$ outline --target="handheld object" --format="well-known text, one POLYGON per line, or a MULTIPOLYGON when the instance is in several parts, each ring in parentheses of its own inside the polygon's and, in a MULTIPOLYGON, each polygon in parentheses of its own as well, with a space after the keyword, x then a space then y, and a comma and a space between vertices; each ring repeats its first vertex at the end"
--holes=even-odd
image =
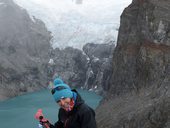
POLYGON ((38 109, 37 113, 36 111, 35 117, 39 122, 39 128, 50 128, 48 124, 49 124, 49 123, 48 119, 44 118, 44 116, 42 112, 42 109, 38 109))

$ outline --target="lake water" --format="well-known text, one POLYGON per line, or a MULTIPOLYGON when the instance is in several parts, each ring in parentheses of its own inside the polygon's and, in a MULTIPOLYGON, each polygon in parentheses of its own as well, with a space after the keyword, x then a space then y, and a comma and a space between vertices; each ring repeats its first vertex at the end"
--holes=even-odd
MULTIPOLYGON (((34 117, 35 113, 40 107, 43 111, 45 118, 47 118, 53 123, 57 121, 58 108, 59 108, 57 104, 55 102, 49 90, 44 90, 34 93, 32 93, 20 96, 1 102, 0 103, 0 127, 3 128, 38 128, 38 122, 34 117)), ((82 90, 77 90, 88 105, 95 109, 99 103, 102 98, 101 96, 95 94, 95 93, 82 90)))

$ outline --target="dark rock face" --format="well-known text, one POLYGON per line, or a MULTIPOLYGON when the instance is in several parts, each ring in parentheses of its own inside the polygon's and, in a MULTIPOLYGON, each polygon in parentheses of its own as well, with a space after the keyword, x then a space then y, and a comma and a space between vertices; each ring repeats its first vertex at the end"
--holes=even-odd
POLYGON ((86 44, 83 48, 83 51, 69 47, 62 50, 58 49, 53 50, 51 53, 51 57, 54 61, 54 63, 53 64, 49 64, 47 69, 49 70, 49 78, 58 77, 56 76, 62 77, 63 80, 68 84, 73 87, 80 87, 84 89, 88 89, 99 92, 99 93, 103 92, 103 87, 106 91, 107 89, 109 76, 111 75, 111 68, 112 52, 114 48, 115 47, 111 44, 98 44, 88 43, 90 44, 86 44))
POLYGON ((86 54, 88 58, 88 62, 87 67, 88 68, 86 74, 86 79, 85 83, 84 88, 88 89, 92 89, 95 90, 100 93, 105 93, 103 92, 107 91, 109 83, 108 82, 112 73, 112 55, 115 47, 112 43, 110 44, 99 44, 87 43, 83 48, 84 53, 86 54))
POLYGON ((118 45, 115 50, 113 68, 114 66, 113 77, 114 79, 112 83, 111 92, 114 92, 114 94, 119 93, 133 89, 138 89, 144 86, 156 85, 162 81, 159 81, 168 76, 170 59, 169 54, 170 54, 169 39, 168 32, 169 34, 169 28, 168 26, 170 17, 159 15, 157 13, 165 13, 169 11, 164 6, 166 3, 166 1, 160 3, 155 1, 134 1, 124 12, 121 17, 121 23, 119 35, 118 40, 118 45), (160 42, 157 35, 160 35, 162 33, 166 33, 160 42))
MULTIPOLYGON (((61 77, 66 83, 73 87, 79 87, 83 86, 84 82, 86 78, 85 73, 87 69, 87 61, 86 57, 82 52, 81 50, 75 49, 70 47, 64 48, 66 49, 61 50, 57 48, 55 50, 51 51, 51 57, 54 61, 54 63, 53 64, 49 64, 48 67, 49 72, 48 73, 49 78, 61 77)), ((48 80, 52 80, 54 79, 50 79, 48 80)))
POLYGON ((83 46, 83 50, 87 56, 91 59, 95 58, 95 57, 100 59, 112 57, 112 54, 115 46, 113 46, 115 45, 111 43, 109 44, 101 44, 87 43, 87 44, 83 46))
POLYGON ((12 0, 1 0, 0 7, 0 89, 1 87, 0 94, 0 99, 4 99, 18 95, 24 93, 22 92, 27 92, 39 89, 46 85, 47 80, 46 75, 44 68, 49 60, 48 53, 50 46, 49 42, 51 38, 50 34, 47 30, 42 22, 36 19, 32 20, 30 18, 26 11, 14 4, 12 0))
POLYGON ((97 110, 97 120, 100 128, 144 128, 166 128, 170 127, 170 108, 170 73, 170 38, 169 34, 170 24, 170 11, 169 4, 170 6, 170 1, 166 0, 161 1, 155 0, 133 0, 132 4, 125 9, 121 17, 121 22, 118 39, 118 44, 113 54, 113 71, 112 78, 107 97, 99 107, 97 110))

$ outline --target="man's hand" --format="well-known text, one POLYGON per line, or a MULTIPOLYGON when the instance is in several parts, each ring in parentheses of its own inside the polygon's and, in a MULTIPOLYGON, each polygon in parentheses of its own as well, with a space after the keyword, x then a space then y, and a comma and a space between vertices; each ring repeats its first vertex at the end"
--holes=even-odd
POLYGON ((45 128, 51 128, 49 127, 50 125, 50 124, 48 120, 49 119, 44 118, 44 116, 42 112, 42 109, 38 109, 37 114, 36 112, 35 117, 38 121, 39 119, 40 124, 45 128))
POLYGON ((50 126, 50 122, 46 119, 42 119, 41 121, 40 119, 40 123, 43 127, 47 128, 51 128, 48 126, 50 126))

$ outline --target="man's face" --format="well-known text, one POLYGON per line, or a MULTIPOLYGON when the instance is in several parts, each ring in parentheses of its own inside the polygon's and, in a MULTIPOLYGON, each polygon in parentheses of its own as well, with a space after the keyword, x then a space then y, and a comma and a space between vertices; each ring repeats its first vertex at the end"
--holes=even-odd
POLYGON ((58 101, 57 102, 58 105, 62 108, 67 111, 71 108, 70 107, 71 98, 63 98, 58 101))

